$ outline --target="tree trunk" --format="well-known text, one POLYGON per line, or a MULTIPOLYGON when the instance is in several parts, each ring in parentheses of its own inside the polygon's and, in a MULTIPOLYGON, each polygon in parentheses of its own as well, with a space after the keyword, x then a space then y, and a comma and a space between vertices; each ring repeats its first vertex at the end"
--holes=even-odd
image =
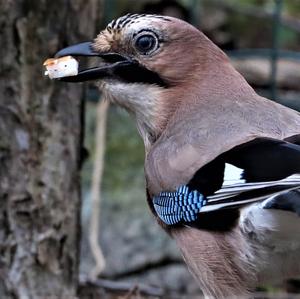
POLYGON ((58 49, 73 43, 90 39, 94 34, 97 12, 97 0, 0 0, 0 221, 0 298, 76 298, 78 276, 80 224, 79 220, 80 204, 80 181, 79 176, 82 128, 81 123, 83 86, 53 82, 43 76, 42 64, 45 59, 52 56, 58 49))

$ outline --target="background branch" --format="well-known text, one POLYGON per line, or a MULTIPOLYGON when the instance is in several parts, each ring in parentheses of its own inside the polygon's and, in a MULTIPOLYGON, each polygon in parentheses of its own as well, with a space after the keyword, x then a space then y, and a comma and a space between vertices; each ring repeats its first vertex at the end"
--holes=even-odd
POLYGON ((96 263, 94 267, 90 273, 90 277, 94 279, 102 272, 105 267, 105 260, 100 246, 98 240, 100 223, 99 223, 101 200, 101 188, 103 172, 104 164, 105 143, 107 111, 109 106, 109 102, 105 100, 100 100, 97 105, 97 114, 95 155, 94 168, 92 177, 91 196, 91 212, 90 229, 89 240, 91 251, 96 263))

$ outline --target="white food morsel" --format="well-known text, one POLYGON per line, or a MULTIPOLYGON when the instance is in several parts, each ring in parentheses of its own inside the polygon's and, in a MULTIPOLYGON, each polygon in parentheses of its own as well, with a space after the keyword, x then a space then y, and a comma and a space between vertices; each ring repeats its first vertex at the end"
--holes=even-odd
POLYGON ((46 60, 43 65, 44 65, 46 69, 45 74, 47 77, 48 75, 50 79, 63 78, 61 77, 76 76, 78 73, 78 61, 71 56, 64 56, 66 57, 56 58, 51 58, 46 60))

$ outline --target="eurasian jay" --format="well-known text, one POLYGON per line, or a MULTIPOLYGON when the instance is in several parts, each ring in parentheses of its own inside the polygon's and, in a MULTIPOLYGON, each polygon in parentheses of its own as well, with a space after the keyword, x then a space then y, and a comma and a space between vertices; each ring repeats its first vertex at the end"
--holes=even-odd
POLYGON ((300 275, 300 113, 258 95, 232 66, 227 56, 202 33, 188 23, 167 16, 129 14, 112 21, 93 41, 72 46, 58 52, 57 57, 68 55, 79 56, 98 56, 102 58, 100 66, 80 71, 77 76, 63 78, 64 81, 75 82, 90 80, 99 80, 101 89, 108 99, 128 110, 136 119, 137 127, 145 145, 145 172, 148 204, 157 221, 176 241, 190 270, 200 285, 207 298, 229 298, 249 296, 256 286, 280 281, 300 275))

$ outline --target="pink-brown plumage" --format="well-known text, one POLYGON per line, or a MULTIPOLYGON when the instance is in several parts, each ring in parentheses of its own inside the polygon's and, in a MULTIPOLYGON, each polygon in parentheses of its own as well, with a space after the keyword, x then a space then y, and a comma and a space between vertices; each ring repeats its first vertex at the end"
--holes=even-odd
POLYGON ((296 255, 300 250, 300 244, 288 230, 286 243, 281 244, 276 230, 283 219, 290 219, 294 232, 300 232, 300 221, 294 215, 289 218, 289 212, 264 210, 257 203, 233 212, 223 211, 209 215, 200 214, 197 227, 186 225, 168 226, 159 218, 154 209, 152 199, 163 191, 174 192, 178 187, 189 183, 197 171, 224 153, 238 146, 258 138, 270 138, 278 140, 289 140, 296 143, 300 142, 300 113, 268 100, 258 95, 232 66, 227 56, 202 33, 192 26, 180 20, 168 17, 145 15, 128 15, 110 23, 107 28, 98 35, 93 44, 93 49, 99 53, 115 52, 158 76, 167 86, 152 83, 138 82, 127 82, 111 75, 103 79, 100 86, 111 100, 126 109, 135 116, 140 133, 145 143, 146 154, 145 169, 147 195, 149 206, 160 225, 175 239, 187 264, 208 298, 232 298, 246 296, 262 281, 269 282, 300 274, 300 265, 296 255), (140 53, 136 47, 137 38, 143 31, 146 36, 149 31, 156 37, 157 46, 151 54, 140 53), (206 224, 217 224, 221 228, 224 221, 224 229, 217 229, 206 224), (271 221, 263 224, 264 216, 271 221), (270 247, 270 242, 265 240, 270 240, 275 243, 270 247))

